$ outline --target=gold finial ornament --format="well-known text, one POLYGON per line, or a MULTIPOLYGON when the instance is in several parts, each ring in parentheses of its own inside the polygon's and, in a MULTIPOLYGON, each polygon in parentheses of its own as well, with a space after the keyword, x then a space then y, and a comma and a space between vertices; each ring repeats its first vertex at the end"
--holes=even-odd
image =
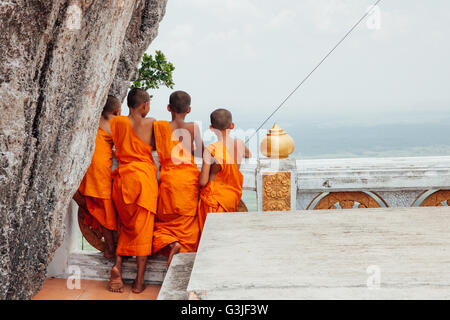
POLYGON ((287 158, 293 153, 295 149, 295 145, 294 140, 275 123, 273 127, 266 136, 261 143, 260 148, 262 154, 269 158, 280 159, 287 158))

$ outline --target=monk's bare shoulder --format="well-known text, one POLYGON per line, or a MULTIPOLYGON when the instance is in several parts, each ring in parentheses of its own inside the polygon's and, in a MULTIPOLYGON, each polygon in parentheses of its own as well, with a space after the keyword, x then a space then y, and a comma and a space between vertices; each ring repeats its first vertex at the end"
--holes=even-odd
POLYGON ((150 118, 145 118, 145 122, 144 122, 146 126, 147 126, 151 129, 152 128, 154 123, 156 120, 155 118, 149 117, 150 118))
POLYGON ((186 122, 184 128, 189 131, 190 135, 194 138, 194 136, 199 127, 198 126, 195 122, 186 122))
POLYGON ((99 124, 99 128, 106 132, 111 136, 112 134, 110 125, 110 121, 108 120, 101 119, 99 124))
POLYGON ((187 129, 191 131, 192 130, 193 132, 195 128, 198 127, 197 123, 193 122, 186 122, 185 124, 187 129))

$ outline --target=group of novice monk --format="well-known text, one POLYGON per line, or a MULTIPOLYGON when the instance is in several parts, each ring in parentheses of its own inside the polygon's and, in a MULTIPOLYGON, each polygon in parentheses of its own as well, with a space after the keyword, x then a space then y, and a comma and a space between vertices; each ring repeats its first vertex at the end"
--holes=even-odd
POLYGON ((145 289, 144 279, 147 257, 153 254, 162 254, 168 256, 168 267, 174 255, 180 252, 193 252, 197 250, 207 213, 236 211, 242 195, 243 177, 239 170, 241 159, 250 157, 250 152, 242 140, 230 138, 230 132, 234 127, 231 113, 225 109, 217 109, 211 115, 211 129, 217 136, 218 141, 204 148, 199 128, 194 122, 185 122, 185 118, 191 111, 191 97, 187 92, 177 91, 172 94, 167 109, 171 113, 172 121, 159 121, 146 117, 150 110, 150 97, 146 91, 132 88, 127 97, 129 116, 120 116, 122 103, 116 98, 109 95, 100 119, 93 159, 73 200, 87 213, 84 222, 102 234, 105 241, 104 257, 115 258, 108 287, 111 292, 123 292, 122 263, 124 258, 136 256, 137 266, 137 275, 132 287, 133 292, 140 293, 145 289), (197 167, 194 156, 195 151, 204 156, 201 172, 197 167), (160 162, 159 184, 157 178, 157 168, 152 155, 153 150, 157 151, 160 162), (114 151, 119 164, 117 169, 111 172, 114 151), (118 241, 115 245, 115 235, 118 231, 118 241))

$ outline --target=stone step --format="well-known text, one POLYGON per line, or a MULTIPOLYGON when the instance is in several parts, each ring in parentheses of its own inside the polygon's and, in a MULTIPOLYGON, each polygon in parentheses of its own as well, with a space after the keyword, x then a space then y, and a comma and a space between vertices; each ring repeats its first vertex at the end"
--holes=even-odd
MULTIPOLYGON (((69 255, 68 262, 68 273, 64 276, 70 276, 77 272, 81 272, 80 276, 82 280, 109 280, 110 276, 110 272, 114 262, 113 260, 109 260, 104 258, 102 253, 98 252, 74 252, 69 255)), ((167 258, 162 256, 153 257, 153 256, 148 259, 145 276, 146 282, 150 284, 162 284, 164 280, 166 273, 167 258)), ((136 275, 136 258, 130 258, 123 262, 123 278, 125 282, 130 282, 134 280, 136 275)))
POLYGON ((197 253, 179 253, 173 257, 172 261, 159 293, 157 300, 188 300, 188 294, 187 289, 195 259, 197 253))

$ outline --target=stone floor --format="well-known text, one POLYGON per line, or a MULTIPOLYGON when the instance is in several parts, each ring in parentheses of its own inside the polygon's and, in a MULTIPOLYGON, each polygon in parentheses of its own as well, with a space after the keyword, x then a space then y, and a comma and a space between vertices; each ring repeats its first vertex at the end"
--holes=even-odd
POLYGON ((107 290, 107 281, 81 280, 80 289, 69 289, 67 286, 67 279, 51 278, 47 278, 41 291, 33 297, 33 300, 156 300, 161 286, 159 285, 148 285, 144 292, 140 294, 135 294, 131 292, 131 284, 125 284, 125 288, 123 293, 112 293, 107 290))

